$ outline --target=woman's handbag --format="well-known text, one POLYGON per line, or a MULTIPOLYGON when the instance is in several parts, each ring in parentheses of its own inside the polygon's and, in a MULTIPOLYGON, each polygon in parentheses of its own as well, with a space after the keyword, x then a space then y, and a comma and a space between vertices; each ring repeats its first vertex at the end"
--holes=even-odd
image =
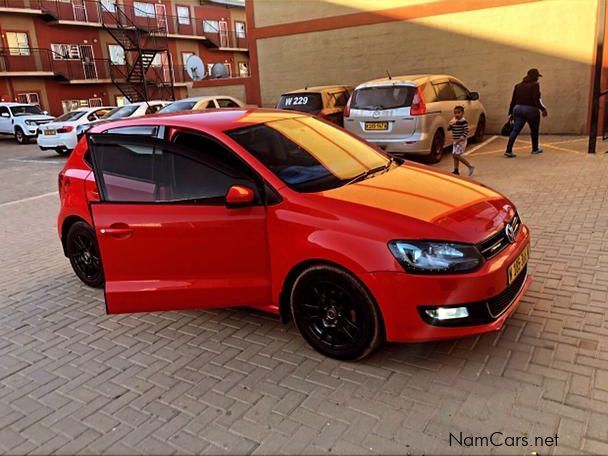
POLYGON ((513 120, 514 119, 510 118, 508 120, 503 126, 501 130, 501 135, 509 137, 513 129, 513 120))

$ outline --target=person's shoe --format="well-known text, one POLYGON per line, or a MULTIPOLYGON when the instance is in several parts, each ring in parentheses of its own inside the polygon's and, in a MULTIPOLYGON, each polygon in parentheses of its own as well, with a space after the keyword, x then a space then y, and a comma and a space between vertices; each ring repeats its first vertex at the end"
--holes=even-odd
POLYGON ((468 169, 468 175, 469 177, 473 175, 475 168, 476 167, 472 166, 468 169))
POLYGON ((459 171, 458 170, 454 170, 453 169, 452 174, 456 175, 460 175, 459 171))
POLYGON ((539 147, 538 149, 532 151, 531 154, 539 154, 543 153, 544 149, 539 147))
POLYGON ((508 158, 512 158, 516 157, 516 154, 515 154, 511 152, 506 152, 505 151, 504 156, 508 158))

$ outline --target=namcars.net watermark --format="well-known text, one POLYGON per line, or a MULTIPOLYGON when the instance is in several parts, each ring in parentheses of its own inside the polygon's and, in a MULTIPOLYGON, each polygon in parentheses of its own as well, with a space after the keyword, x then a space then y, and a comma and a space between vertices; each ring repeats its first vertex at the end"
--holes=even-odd
POLYGON ((559 436, 556 434, 552 436, 536 436, 532 437, 526 436, 519 436, 505 435, 503 432, 497 431, 487 435, 480 435, 476 436, 470 435, 466 435, 461 432, 454 434, 450 432, 449 437, 449 446, 474 447, 551 447, 558 446, 558 442, 559 436))

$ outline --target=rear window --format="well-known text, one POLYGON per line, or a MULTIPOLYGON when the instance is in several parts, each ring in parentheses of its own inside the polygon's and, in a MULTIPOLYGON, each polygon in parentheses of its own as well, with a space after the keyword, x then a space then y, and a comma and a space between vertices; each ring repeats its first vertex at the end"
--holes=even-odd
POLYGON ((60 116, 55 119, 55 122, 74 121, 82 117, 86 114, 86 111, 72 111, 64 114, 60 116))
POLYGON ((293 110, 302 112, 313 113, 321 111, 323 107, 321 94, 315 93, 296 93, 292 94, 282 95, 277 106, 278 109, 293 110))
POLYGON ((159 111, 159 113, 164 113, 175 112, 185 110, 191 110, 195 105, 198 101, 176 101, 166 106, 159 111))
POLYGON ((358 89, 353 93, 351 104, 351 109, 361 109, 365 110, 388 109, 412 106, 411 105, 415 92, 415 87, 409 86, 382 86, 378 87, 370 87, 358 89))

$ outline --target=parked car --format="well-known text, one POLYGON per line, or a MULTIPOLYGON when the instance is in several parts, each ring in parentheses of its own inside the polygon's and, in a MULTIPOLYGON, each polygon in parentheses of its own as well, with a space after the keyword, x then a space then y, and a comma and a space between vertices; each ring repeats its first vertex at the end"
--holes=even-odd
POLYGON ((303 89, 295 90, 281 95, 277 104, 277 109, 291 110, 313 114, 332 122, 343 127, 343 114, 348 100, 353 90, 351 86, 337 85, 327 85, 325 86, 307 87, 303 89))
POLYGON ((48 123, 54 119, 54 116, 49 116, 47 112, 42 110, 39 105, 6 102, 8 103, 0 103, 0 133, 14 136, 16 140, 19 144, 26 144, 31 139, 36 137, 38 133, 38 127, 48 123))
POLYGON ((94 125, 99 123, 122 119, 154 114, 156 113, 164 107, 171 103, 170 101, 156 100, 152 100, 147 102, 137 102, 128 104, 114 108, 101 118, 95 121, 79 125, 77 129, 77 135, 78 139, 94 125))
POLYGON ((104 286, 107 313, 120 313, 237 306, 248 306, 291 318, 309 344, 321 353, 339 359, 358 359, 368 354, 383 341, 408 342, 456 338, 498 330, 514 310, 530 282, 527 273, 530 234, 510 200, 486 186, 420 165, 391 158, 362 140, 315 117, 299 113, 256 109, 231 109, 138 118, 94 127, 71 155, 59 176, 60 211, 57 225, 63 248, 77 276, 89 286, 104 286))
POLYGON ((80 108, 66 113, 58 117, 51 122, 44 125, 39 128, 39 134, 37 138, 37 144, 41 150, 54 150, 61 155, 69 154, 75 147, 78 141, 77 130, 80 125, 96 121, 114 108, 110 107, 97 107, 89 108, 80 108))
POLYGON ((159 113, 169 113, 187 110, 233 108, 244 107, 246 104, 235 98, 227 96, 198 96, 175 101, 159 111, 159 113))
POLYGON ((451 144, 452 139, 447 130, 448 123, 453 116, 453 110, 456 105, 462 105, 465 109, 465 116, 469 123, 470 134, 477 142, 484 138, 486 123, 486 114, 477 92, 472 92, 457 78, 447 75, 424 75, 393 76, 364 83, 356 87, 348 103, 345 114, 345 128, 380 147, 392 155, 403 156, 407 154, 425 155, 429 162, 435 163, 441 160, 444 149, 451 144))

